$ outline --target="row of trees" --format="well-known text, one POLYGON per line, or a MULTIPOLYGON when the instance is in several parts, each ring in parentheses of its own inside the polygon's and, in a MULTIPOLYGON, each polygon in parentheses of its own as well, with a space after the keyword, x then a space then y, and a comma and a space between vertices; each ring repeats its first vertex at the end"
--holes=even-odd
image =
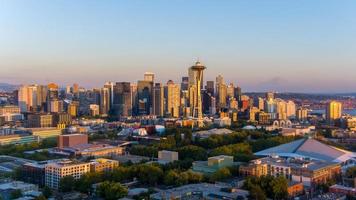
POLYGON ((185 135, 183 141, 181 138, 181 132, 177 132, 173 135, 169 135, 165 140, 161 140, 159 143, 148 146, 139 145, 135 146, 130 149, 130 154, 152 157, 157 157, 159 150, 170 150, 179 152, 179 160, 190 159, 195 160, 206 160, 209 156, 220 155, 222 154, 234 156, 236 161, 244 161, 246 162, 254 158, 253 153, 271 147, 290 142, 299 138, 296 137, 290 137, 272 136, 260 131, 240 131, 225 135, 213 135, 207 138, 203 139, 198 138, 194 141, 189 140, 185 137, 191 137, 191 133, 185 135))
POLYGON ((114 183, 128 182, 137 179, 142 184, 153 187, 159 184, 164 184, 170 186, 179 186, 187 184, 205 182, 211 182, 220 181, 229 178, 238 173, 237 167, 227 168, 221 169, 210 175, 203 175, 189 170, 190 166, 181 161, 177 161, 168 165, 148 164, 138 164, 127 166, 120 166, 108 172, 90 172, 82 175, 80 179, 76 180, 71 176, 68 176, 61 179, 60 184, 60 191, 65 192, 69 192, 74 190, 89 194, 93 193, 93 185, 96 184, 105 182, 105 189, 98 190, 101 196, 107 193, 111 190, 118 190, 119 187, 114 183), (110 184, 114 189, 106 187, 110 184))

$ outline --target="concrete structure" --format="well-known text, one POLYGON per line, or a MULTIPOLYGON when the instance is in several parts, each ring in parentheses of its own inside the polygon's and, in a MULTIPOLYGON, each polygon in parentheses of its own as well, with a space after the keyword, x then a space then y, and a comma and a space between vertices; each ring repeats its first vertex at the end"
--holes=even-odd
POLYGON ((193 162, 193 171, 203 173, 213 173, 224 167, 229 167, 234 166, 233 157, 234 156, 219 155, 221 156, 217 156, 208 158, 208 161, 197 161, 193 162))
POLYGON ((159 151, 158 154, 158 161, 160 162, 167 163, 177 161, 179 160, 178 154, 179 153, 174 151, 170 151, 162 150, 164 151, 159 151))
POLYGON ((65 177, 66 176, 71 176, 75 179, 79 179, 84 173, 90 172, 90 163, 84 163, 76 162, 69 160, 62 160, 54 163, 50 163, 45 166, 45 185, 53 189, 58 189, 61 178, 65 177))
POLYGON ((74 147, 78 145, 87 144, 88 144, 88 135, 84 134, 69 134, 67 135, 59 135, 58 138, 58 148, 70 147, 74 147))

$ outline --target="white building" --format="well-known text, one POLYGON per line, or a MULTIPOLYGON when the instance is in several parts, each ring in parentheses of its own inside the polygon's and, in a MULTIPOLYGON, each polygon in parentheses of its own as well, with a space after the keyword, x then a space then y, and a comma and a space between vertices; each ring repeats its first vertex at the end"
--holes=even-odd
POLYGON ((74 162, 70 160, 63 160, 56 162, 47 164, 45 167, 45 185, 49 187, 54 189, 58 189, 61 178, 65 177, 66 176, 71 176, 75 179, 79 179, 83 174, 89 172, 90 170, 90 163, 80 163, 74 162))

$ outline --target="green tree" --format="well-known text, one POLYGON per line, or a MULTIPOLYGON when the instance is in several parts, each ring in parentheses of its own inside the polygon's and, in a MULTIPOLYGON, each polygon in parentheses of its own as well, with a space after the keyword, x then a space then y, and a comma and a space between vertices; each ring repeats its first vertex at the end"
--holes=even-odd
POLYGON ((265 200, 266 198, 265 192, 262 190, 260 186, 256 185, 254 186, 252 186, 251 190, 250 188, 250 192, 249 199, 254 200, 265 200))
POLYGON ((102 177, 101 173, 95 172, 88 172, 90 173, 83 174, 80 179, 76 181, 76 190, 77 190, 83 193, 90 193, 92 188, 92 186, 93 184, 98 183, 102 181, 102 177))
POLYGON ((22 191, 18 189, 13 191, 10 193, 10 199, 16 199, 22 197, 22 191))
POLYGON ((205 149, 201 147, 192 145, 188 145, 177 149, 177 150, 179 154, 179 159, 182 160, 191 159, 195 161, 198 160, 206 160, 207 158, 207 154, 205 149))
POLYGON ((33 200, 47 200, 47 198, 43 195, 41 195, 37 197, 33 200))
POLYGON ((351 167, 347 169, 346 174, 345 174, 347 178, 356 178, 356 165, 355 167, 351 167))
POLYGON ((137 177, 141 183, 146 184, 148 184, 152 186, 157 184, 161 181, 163 180, 164 175, 163 171, 160 167, 153 165, 141 164, 143 165, 136 166, 133 170, 135 171, 133 171, 137 176, 137 177))
POLYGON ((59 190, 62 192, 69 192, 74 190, 75 184, 75 180, 73 176, 66 176, 62 178, 61 179, 59 185, 59 190))
POLYGON ((98 195, 106 200, 116 200, 122 198, 126 196, 128 192, 127 188, 123 186, 119 183, 106 181, 100 184, 99 184, 97 192, 98 192, 98 195))
POLYGON ((170 172, 169 170, 165 176, 164 181, 164 183, 167 185, 177 185, 177 181, 179 178, 179 173, 174 170, 170 170, 170 172))
POLYGON ((210 180, 210 181, 214 182, 224 180, 228 178, 232 178, 230 177, 232 176, 230 170, 227 168, 222 168, 220 169, 211 175, 210 180))
POLYGON ((47 186, 45 186, 42 190, 42 194, 47 198, 51 197, 52 196, 52 192, 50 188, 47 186))
POLYGON ((273 197, 278 200, 285 199, 289 198, 288 197, 288 183, 286 179, 286 178, 280 176, 280 177, 275 178, 271 183, 272 187, 272 192, 273 190, 274 195, 273 197))

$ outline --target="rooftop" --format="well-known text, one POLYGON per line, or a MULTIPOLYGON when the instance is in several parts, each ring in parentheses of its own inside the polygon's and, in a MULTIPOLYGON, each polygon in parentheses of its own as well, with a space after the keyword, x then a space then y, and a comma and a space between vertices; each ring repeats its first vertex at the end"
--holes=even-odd
POLYGON ((333 146, 322 143, 312 138, 304 138, 292 142, 274 147, 255 153, 255 155, 260 156, 270 156, 277 155, 283 157, 292 157, 307 158, 331 162, 344 162, 351 159, 356 159, 356 153, 340 149, 333 146))

